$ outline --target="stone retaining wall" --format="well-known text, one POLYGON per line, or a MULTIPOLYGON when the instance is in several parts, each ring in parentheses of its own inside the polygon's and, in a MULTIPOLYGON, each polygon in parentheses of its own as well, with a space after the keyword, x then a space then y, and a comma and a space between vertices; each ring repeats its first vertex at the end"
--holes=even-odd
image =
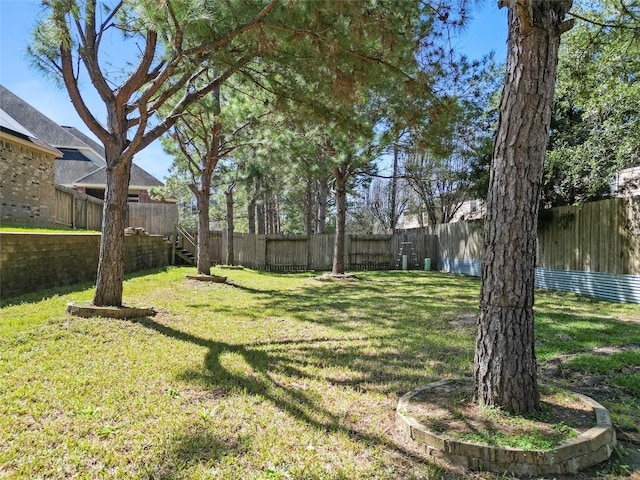
MULTIPOLYGON (((0 233, 0 298, 36 291, 46 288, 70 285, 85 281, 96 281, 100 238, 100 234, 56 234, 34 233, 0 233)), ((162 236, 144 235, 125 236, 125 272, 129 272, 169 265, 171 261, 171 246, 162 236)))

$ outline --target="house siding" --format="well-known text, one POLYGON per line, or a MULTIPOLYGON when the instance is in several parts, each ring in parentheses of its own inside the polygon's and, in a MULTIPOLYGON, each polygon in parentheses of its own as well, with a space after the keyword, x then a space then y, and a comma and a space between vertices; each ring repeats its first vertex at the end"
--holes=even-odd
POLYGON ((55 159, 54 155, 41 152, 36 148, 32 149, 18 141, 12 141, 12 137, 8 135, 3 135, 0 139, 0 219, 6 223, 10 222, 28 225, 47 226, 55 224, 55 188, 54 184, 55 168, 55 159))

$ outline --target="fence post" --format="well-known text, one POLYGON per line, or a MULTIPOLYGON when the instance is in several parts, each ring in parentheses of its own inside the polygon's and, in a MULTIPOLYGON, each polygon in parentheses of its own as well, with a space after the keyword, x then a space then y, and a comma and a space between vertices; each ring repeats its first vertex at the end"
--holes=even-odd
POLYGON ((71 223, 71 227, 76 230, 76 193, 74 192, 71 197, 72 208, 71 223))
POLYGON ((351 269, 351 264, 350 259, 351 257, 350 252, 351 254, 352 235, 350 234, 345 234, 344 257, 344 262, 345 270, 347 269, 351 269))
POLYGON ((174 229, 172 235, 170 236, 171 240, 172 247, 171 256, 171 264, 173 265, 177 264, 175 262, 176 253, 177 233, 177 224, 174 224, 174 229))
POLYGON ((84 200, 85 220, 85 229, 89 229, 89 201, 87 197, 85 197, 84 200))

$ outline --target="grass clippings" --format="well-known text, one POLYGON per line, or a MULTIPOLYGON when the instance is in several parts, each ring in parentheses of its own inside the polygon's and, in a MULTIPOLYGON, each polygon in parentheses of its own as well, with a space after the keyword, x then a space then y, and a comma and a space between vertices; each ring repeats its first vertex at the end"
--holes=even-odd
MULTIPOLYGON (((402 441, 395 428, 395 410, 399 397, 418 386, 445 378, 471 376, 476 325, 448 322, 477 310, 479 279, 431 272, 358 272, 361 282, 317 282, 313 273, 279 274, 246 270, 224 270, 230 283, 222 284, 187 281, 188 268, 172 268, 128 276, 123 289, 126 304, 152 305, 158 315, 134 320, 72 317, 64 313, 67 302, 89 302, 94 292, 91 284, 46 291, 5 300, 0 312, 0 477, 14 479, 49 478, 166 479, 447 479, 487 480, 501 477, 486 473, 472 473, 427 459, 402 441)), ((640 324, 616 321, 616 317, 640 318, 640 307, 587 299, 573 295, 541 292, 536 295, 536 348, 542 371, 563 355, 592 355, 595 348, 625 348, 640 345, 640 324)), ((556 374, 544 380, 589 395, 610 410, 614 424, 640 425, 640 406, 632 378, 618 360, 608 362, 604 374, 593 367, 603 355, 575 363, 561 361, 556 374)), ((636 445, 624 443, 610 461, 578 478, 614 478, 640 469, 636 445)))

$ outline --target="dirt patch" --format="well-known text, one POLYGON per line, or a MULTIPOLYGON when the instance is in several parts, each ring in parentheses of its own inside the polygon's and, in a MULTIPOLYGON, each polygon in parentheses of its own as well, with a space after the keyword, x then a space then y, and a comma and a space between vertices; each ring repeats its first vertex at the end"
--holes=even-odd
POLYGON ((454 439, 463 439, 476 443, 507 446, 529 450, 546 450, 554 448, 561 441, 572 438, 594 426, 595 418, 591 407, 586 405, 570 392, 562 390, 550 390, 541 392, 541 412, 533 416, 516 416, 495 408, 483 407, 473 402, 472 386, 468 383, 454 383, 423 391, 412 398, 409 407, 408 413, 434 433, 454 439))
POLYGON ((470 325, 476 326, 478 318, 478 313, 464 313, 456 316, 456 318, 448 322, 450 325, 459 326, 472 326, 470 325))

